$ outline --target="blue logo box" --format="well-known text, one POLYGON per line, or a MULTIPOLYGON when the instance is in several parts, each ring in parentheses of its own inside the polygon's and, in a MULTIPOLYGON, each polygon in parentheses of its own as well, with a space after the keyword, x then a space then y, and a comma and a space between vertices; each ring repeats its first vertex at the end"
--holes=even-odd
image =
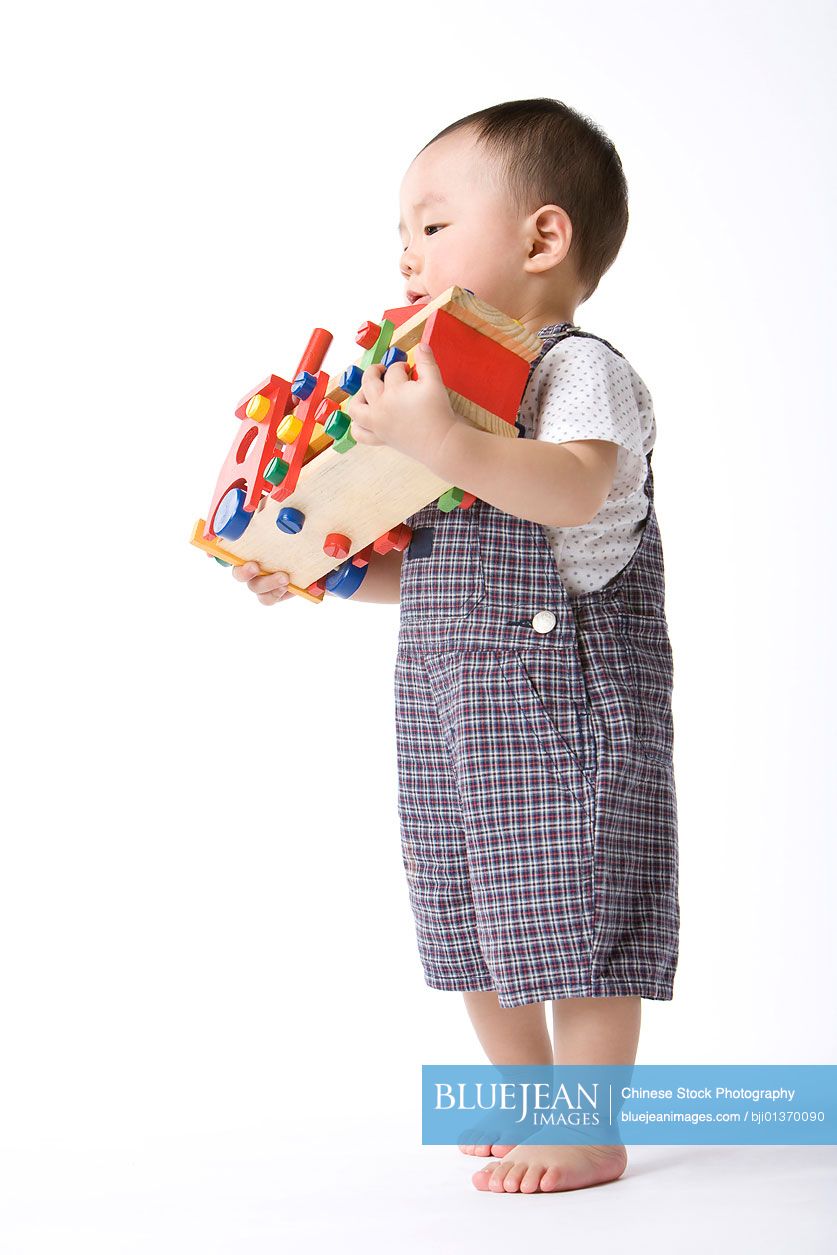
POLYGON ((584 1144, 837 1145, 837 1065, 770 1065, 497 1066, 491 1065, 423 1065, 422 1070, 422 1144, 584 1144))

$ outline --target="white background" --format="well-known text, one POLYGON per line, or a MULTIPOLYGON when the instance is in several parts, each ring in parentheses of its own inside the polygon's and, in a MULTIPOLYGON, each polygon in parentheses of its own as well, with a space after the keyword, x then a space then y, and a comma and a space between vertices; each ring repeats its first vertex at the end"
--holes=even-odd
POLYGON ((421 1063, 485 1061, 458 995, 427 989, 420 969, 399 848, 392 693, 398 607, 295 600, 270 609, 187 542, 233 435, 237 399, 270 371, 288 375, 315 325, 334 332, 327 370, 355 361, 354 328, 404 299, 396 231, 399 180, 418 149, 448 122, 497 101, 551 95, 592 116, 616 142, 629 180, 631 223, 620 257, 575 321, 618 345, 651 388, 659 426, 654 468, 675 660, 675 728, 681 859, 681 954, 672 1003, 644 1002, 639 1063, 835 1063, 834 539, 835 135, 833 6, 825 3, 439 4, 380 6, 149 3, 26 5, 5 19, 0 64, 3 122, 3 386, 6 598, 4 615, 5 807, 0 903, 0 1244, 5 1252, 361 1250, 487 1250, 572 1236, 587 1243, 669 1248, 686 1210, 698 1205, 680 1249, 738 1250, 744 1204, 761 1207, 760 1251, 824 1248, 827 1221, 818 1198, 829 1150, 638 1148, 618 1186, 527 1201, 478 1194, 457 1148, 421 1148, 418 1103, 421 1063), (362 1125, 340 1108, 349 1087, 365 1098, 362 1125))

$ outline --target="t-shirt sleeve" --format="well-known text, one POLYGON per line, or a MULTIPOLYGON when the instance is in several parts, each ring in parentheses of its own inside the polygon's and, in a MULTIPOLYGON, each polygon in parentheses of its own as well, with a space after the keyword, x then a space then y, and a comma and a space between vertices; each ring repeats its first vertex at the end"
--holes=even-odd
POLYGON ((585 439, 608 440, 620 446, 618 479, 624 487, 642 484, 646 471, 646 464, 640 406, 634 391, 630 365, 599 341, 591 338, 572 337, 555 345, 544 356, 538 365, 533 398, 535 438, 561 443, 585 439))

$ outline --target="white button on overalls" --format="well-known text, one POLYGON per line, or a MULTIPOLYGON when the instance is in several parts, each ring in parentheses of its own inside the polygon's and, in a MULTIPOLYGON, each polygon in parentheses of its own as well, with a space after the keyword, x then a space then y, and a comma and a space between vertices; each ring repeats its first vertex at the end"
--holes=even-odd
POLYGON ((557 616, 551 611, 543 610, 536 613, 533 617, 531 623, 532 628, 539 633, 545 633, 550 631, 555 628, 557 621, 557 616))

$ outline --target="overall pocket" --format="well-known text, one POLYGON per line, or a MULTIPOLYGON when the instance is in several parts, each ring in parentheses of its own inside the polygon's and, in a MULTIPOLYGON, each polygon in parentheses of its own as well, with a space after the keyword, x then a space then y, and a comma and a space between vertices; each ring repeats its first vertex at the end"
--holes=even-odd
POLYGON ((459 620, 467 617, 486 595, 486 581, 476 517, 480 502, 476 501, 466 510, 459 508, 444 513, 433 501, 407 520, 414 533, 402 559, 400 593, 400 614, 402 621, 414 623, 418 621, 459 620))
POLYGON ((531 650, 505 651, 499 656, 515 702, 525 715, 532 729, 556 762, 570 787, 588 802, 587 787, 595 776, 596 762, 595 742, 588 709, 579 705, 575 695, 576 690, 570 671, 572 663, 565 650, 531 650))
POLYGON ((654 761, 671 762, 673 751, 672 693, 673 689, 673 656, 666 619, 661 616, 644 616, 622 613, 619 617, 619 629, 627 660, 632 692, 635 743, 639 751, 654 761))

